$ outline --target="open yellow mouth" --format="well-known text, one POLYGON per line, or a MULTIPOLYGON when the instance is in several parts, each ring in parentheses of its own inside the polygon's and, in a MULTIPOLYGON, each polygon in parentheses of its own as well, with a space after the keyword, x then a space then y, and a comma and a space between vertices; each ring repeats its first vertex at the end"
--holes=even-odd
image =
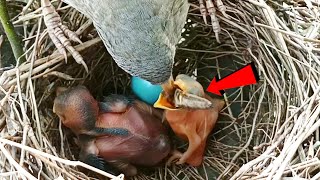
POLYGON ((162 92, 159 97, 157 101, 155 102, 153 106, 156 108, 159 108, 167 110, 175 110, 176 108, 167 98, 164 94, 163 92, 162 92))
MULTIPOLYGON (((167 91, 172 92, 170 91, 174 92, 176 89, 180 89, 183 93, 185 89, 186 90, 187 90, 187 86, 185 82, 182 80, 178 79, 175 81, 172 80, 174 79, 170 79, 169 82, 163 85, 163 91, 159 96, 158 100, 155 102, 153 106, 156 108, 159 108, 167 110, 175 110, 180 109, 176 107, 172 101, 170 101, 168 95, 166 95, 167 91)), ((173 92, 172 94, 174 94, 173 92)))
POLYGON ((156 108, 159 108, 167 110, 177 110, 182 108, 201 109, 206 109, 211 107, 213 105, 210 101, 203 97, 204 93, 202 85, 195 80, 188 76, 182 74, 177 76, 176 80, 171 79, 166 83, 163 84, 162 87, 163 90, 156 101, 153 106, 156 108))

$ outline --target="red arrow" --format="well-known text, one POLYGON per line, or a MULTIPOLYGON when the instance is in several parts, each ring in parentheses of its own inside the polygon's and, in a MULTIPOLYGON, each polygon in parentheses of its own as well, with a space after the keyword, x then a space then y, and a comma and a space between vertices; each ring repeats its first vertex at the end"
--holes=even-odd
POLYGON ((255 84, 259 81, 259 77, 256 69, 253 62, 252 62, 240 69, 232 73, 221 79, 219 79, 217 75, 211 82, 207 89, 207 91, 221 96, 224 94, 224 89, 229 89, 248 85, 255 84))

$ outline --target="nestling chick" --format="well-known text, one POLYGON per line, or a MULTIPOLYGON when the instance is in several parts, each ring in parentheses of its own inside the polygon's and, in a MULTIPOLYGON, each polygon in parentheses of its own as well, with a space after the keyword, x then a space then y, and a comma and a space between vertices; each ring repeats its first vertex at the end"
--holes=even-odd
POLYGON ((109 171, 110 169, 107 164, 115 167, 128 176, 133 176, 138 172, 134 165, 152 166, 157 164, 165 158, 170 151, 170 143, 166 131, 161 122, 162 113, 140 101, 135 100, 131 101, 127 97, 119 95, 111 95, 104 98, 102 102, 97 102, 90 93, 84 86, 78 86, 66 90, 62 90, 57 96, 54 102, 53 110, 59 117, 63 124, 72 130, 78 137, 79 145, 81 149, 80 156, 80 160, 86 163, 96 167, 102 170, 109 171))
POLYGON ((156 107, 165 109, 165 116, 172 129, 176 135, 185 140, 188 140, 189 144, 187 151, 182 154, 175 152, 168 162, 179 157, 177 164, 187 163, 193 166, 199 166, 202 162, 208 136, 214 127, 217 120, 219 111, 224 107, 224 101, 216 99, 212 99, 211 97, 204 93, 203 87, 197 81, 186 75, 181 74, 177 76, 176 80, 167 84, 167 87, 154 105, 156 107), (171 99, 173 92, 177 92, 177 90, 190 99, 184 97, 185 101, 179 103, 179 99, 171 99), (199 109, 194 109, 188 108, 190 103, 194 106, 194 103, 199 104, 199 109), (176 109, 178 102, 179 106, 184 108, 176 109))

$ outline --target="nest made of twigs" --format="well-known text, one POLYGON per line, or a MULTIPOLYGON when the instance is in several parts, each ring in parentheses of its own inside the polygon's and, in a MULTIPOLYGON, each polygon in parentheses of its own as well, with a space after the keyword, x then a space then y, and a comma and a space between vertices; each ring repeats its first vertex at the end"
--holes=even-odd
MULTIPOLYGON (((203 164, 197 168, 184 165, 174 165, 166 168, 163 164, 153 168, 143 168, 135 179, 214 179, 218 178, 229 179, 279 179, 283 177, 297 177, 309 179, 320 179, 319 144, 320 108, 319 104, 320 60, 320 2, 316 0, 301 1, 297 0, 286 1, 226 0, 222 2, 227 8, 229 19, 217 13, 222 29, 219 35, 221 44, 217 43, 210 25, 205 25, 199 12, 199 7, 197 1, 192 1, 182 41, 179 45, 175 59, 174 74, 183 73, 196 76, 205 88, 216 74, 222 77, 251 62, 256 65, 260 78, 258 84, 225 91, 226 106, 220 116, 217 126, 209 138, 203 164)), ((84 43, 74 46, 83 56, 89 68, 89 74, 69 57, 67 65, 63 56, 58 53, 47 34, 38 4, 34 2, 13 19, 15 25, 24 27, 24 40, 27 62, 13 69, 4 71, 0 78, 1 91, 0 142, 0 162, 1 166, 0 177, 17 179, 21 177, 47 179, 52 179, 60 177, 74 179, 87 179, 94 177, 94 173, 82 173, 76 161, 66 160, 77 160, 79 151, 75 143, 73 134, 62 125, 52 111, 55 88, 59 86, 73 86, 79 84, 85 84, 97 98, 110 93, 130 94, 130 77, 117 66, 107 52, 90 21, 84 16, 68 6, 57 5, 59 13, 70 29, 76 31, 84 43)), ((188 144, 178 141, 176 145, 178 149, 185 150, 188 144)))

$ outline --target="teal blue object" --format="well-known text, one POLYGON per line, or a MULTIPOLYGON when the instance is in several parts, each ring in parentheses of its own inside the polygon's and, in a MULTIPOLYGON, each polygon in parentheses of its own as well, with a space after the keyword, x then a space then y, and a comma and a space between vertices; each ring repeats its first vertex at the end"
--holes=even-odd
POLYGON ((159 85, 154 85, 148 81, 145 80, 138 77, 132 77, 131 82, 131 87, 133 91, 134 94, 141 100, 150 105, 153 105, 157 100, 159 96, 162 91, 162 87, 159 85))

